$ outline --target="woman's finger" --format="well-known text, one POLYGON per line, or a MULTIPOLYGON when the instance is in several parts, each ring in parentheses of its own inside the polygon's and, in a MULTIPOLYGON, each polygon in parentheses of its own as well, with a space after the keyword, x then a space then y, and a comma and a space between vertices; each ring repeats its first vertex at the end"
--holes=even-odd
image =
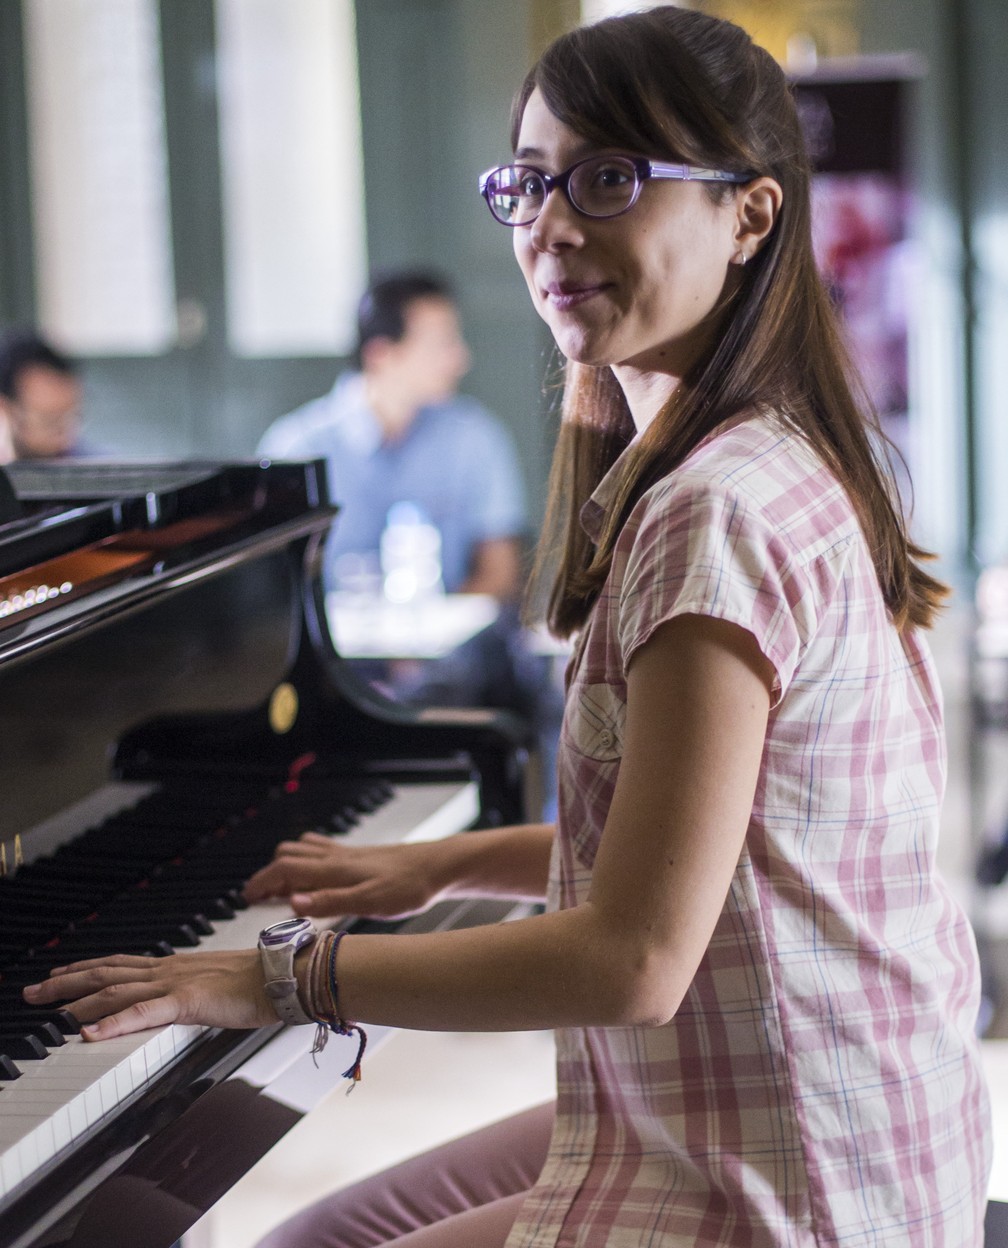
POLYGON ((145 968, 113 964, 105 965, 94 963, 83 969, 69 968, 36 984, 27 986, 24 990, 24 997, 29 1003, 48 1004, 58 1001, 77 1000, 112 986, 130 984, 143 986, 148 991, 155 977, 145 968))
POLYGON ((324 889, 313 892, 309 891, 292 892, 289 897, 291 907, 297 915, 321 918, 338 918, 358 914, 365 915, 366 911, 359 911, 352 908, 347 898, 347 890, 335 889, 324 889))
POLYGON ((281 858, 298 859, 308 857, 316 857, 321 853, 331 850, 332 846, 328 839, 313 833, 306 833, 296 841, 285 841, 278 844, 274 852, 274 861, 281 858))
POLYGON ((308 847, 329 850, 335 849, 338 851, 347 847, 335 844, 331 836, 313 831, 306 831, 295 843, 303 848, 308 847))
POLYGON ((329 918, 355 916, 388 919, 404 918, 422 911, 429 903, 428 899, 419 895, 415 889, 404 886, 391 890, 372 881, 366 881, 352 886, 291 892, 289 900, 293 910, 300 915, 329 918))
POLYGON ((254 901, 269 897, 288 897, 293 891, 316 887, 322 883, 331 882, 324 866, 317 864, 274 863, 256 873, 245 883, 244 894, 247 900, 254 901))
POLYGON ((272 863, 252 874, 246 882, 242 891, 244 897, 251 902, 279 896, 286 896, 290 889, 286 876, 286 869, 282 864, 272 863))
MULTIPOLYGON (((103 1040, 172 1023, 178 1021, 178 1006, 173 997, 167 996, 153 999, 141 1000, 118 1012, 84 1023, 81 1029, 82 1038, 89 1041, 103 1040)), ((73 1012, 77 1018, 81 1017, 75 1008, 73 1012)))
POLYGON ((150 1018, 156 1020, 143 1022, 144 1027, 167 1024, 178 1020, 178 1006, 167 987, 150 983, 122 982, 109 984, 96 991, 68 1002, 66 1009, 83 1024, 90 1025, 103 1018, 129 1014, 134 1023, 132 1030, 137 1030, 140 1020, 150 1018), (154 1005, 158 1002, 164 1003, 155 1010, 154 1005))
POLYGON ((122 955, 118 954, 106 957, 82 960, 53 968, 49 971, 49 978, 87 970, 99 966, 110 966, 148 970, 160 960, 150 955, 122 955))
POLYGON ((92 962, 24 989, 25 999, 34 1005, 58 1001, 81 1022, 89 1025, 106 1016, 115 1020, 89 1037, 96 1038, 177 1022, 244 1028, 260 1026, 275 1021, 276 1016, 265 993, 260 957, 256 949, 222 953, 192 953, 156 959, 115 956, 101 962, 92 962))
POLYGON ((275 896, 288 897, 292 892, 310 890, 327 884, 334 887, 350 886, 359 883, 363 878, 359 866, 353 865, 348 861, 339 862, 328 856, 311 853, 300 858, 286 857, 275 860, 252 875, 246 883, 244 893, 248 900, 253 901, 275 896))

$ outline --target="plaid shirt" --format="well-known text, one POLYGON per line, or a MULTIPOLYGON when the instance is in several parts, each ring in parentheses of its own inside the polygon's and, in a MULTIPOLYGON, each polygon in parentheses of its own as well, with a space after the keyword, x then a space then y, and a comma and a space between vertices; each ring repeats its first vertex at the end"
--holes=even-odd
MULTIPOLYGON (((509 1248, 658 1248, 768 1248, 840 1245, 846 1248, 975 1248, 981 1241, 990 1149, 987 1102, 974 1037, 979 985, 975 945, 966 919, 935 873, 935 850, 945 766, 940 692, 926 646, 916 632, 896 633, 888 617, 869 553, 845 493, 803 440, 763 414, 713 436, 638 502, 619 539, 610 576, 571 662, 560 758, 558 834, 551 873, 551 906, 570 907, 584 900, 620 764, 629 660, 660 623, 685 612, 731 620, 752 633, 777 674, 763 758, 744 848, 712 940, 674 1020, 662 1027, 568 1029, 558 1034, 558 1119, 547 1164, 508 1241, 509 1248)), ((582 522, 593 537, 612 491, 613 470, 584 509, 582 522)))

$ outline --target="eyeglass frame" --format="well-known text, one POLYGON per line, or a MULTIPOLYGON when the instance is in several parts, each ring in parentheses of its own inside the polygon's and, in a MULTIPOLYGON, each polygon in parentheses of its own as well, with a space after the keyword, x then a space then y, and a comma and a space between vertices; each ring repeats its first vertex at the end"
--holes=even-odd
POLYGON ((570 179, 579 168, 594 161, 605 160, 607 156, 593 155, 581 159, 559 174, 551 175, 533 165, 517 161, 491 168, 479 176, 479 190, 496 222, 510 228, 518 228, 534 224, 545 206, 546 200, 553 189, 560 189, 573 209, 581 215, 593 220, 606 220, 615 218, 630 210, 639 198, 644 182, 650 179, 663 180, 715 182, 738 185, 751 181, 755 175, 750 173, 740 174, 685 164, 674 164, 651 160, 647 158, 619 154, 608 158, 623 160, 633 167, 635 178, 635 186, 629 202, 617 211, 600 215, 587 212, 572 200, 569 188, 570 179), (539 211, 530 220, 516 221, 504 221, 494 211, 490 203, 490 179, 502 169, 517 168, 527 170, 539 177, 543 183, 544 193, 539 211))

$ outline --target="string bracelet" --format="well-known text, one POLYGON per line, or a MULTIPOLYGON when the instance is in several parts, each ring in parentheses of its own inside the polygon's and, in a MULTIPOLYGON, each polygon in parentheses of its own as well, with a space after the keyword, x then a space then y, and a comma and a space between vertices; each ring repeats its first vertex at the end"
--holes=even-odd
POLYGON ((340 1012, 336 971, 336 960, 339 944, 347 932, 343 930, 338 932, 326 931, 314 943, 307 971, 308 1012, 318 1025, 312 1049, 313 1056, 318 1054, 325 1046, 331 1033, 343 1036, 357 1035, 358 1047, 355 1059, 349 1068, 343 1072, 343 1077, 352 1081, 351 1087, 361 1080, 361 1065, 367 1041, 366 1033, 358 1024, 345 1021, 340 1012))

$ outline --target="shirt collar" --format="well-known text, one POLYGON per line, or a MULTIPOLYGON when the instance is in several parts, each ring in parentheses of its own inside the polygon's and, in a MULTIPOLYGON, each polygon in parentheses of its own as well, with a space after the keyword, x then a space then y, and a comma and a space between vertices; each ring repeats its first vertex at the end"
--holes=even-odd
POLYGON ((581 526, 593 542, 597 542, 602 530, 605 519, 614 499, 626 460, 636 448, 641 435, 637 433, 602 478, 589 498, 582 506, 579 515, 581 526))

